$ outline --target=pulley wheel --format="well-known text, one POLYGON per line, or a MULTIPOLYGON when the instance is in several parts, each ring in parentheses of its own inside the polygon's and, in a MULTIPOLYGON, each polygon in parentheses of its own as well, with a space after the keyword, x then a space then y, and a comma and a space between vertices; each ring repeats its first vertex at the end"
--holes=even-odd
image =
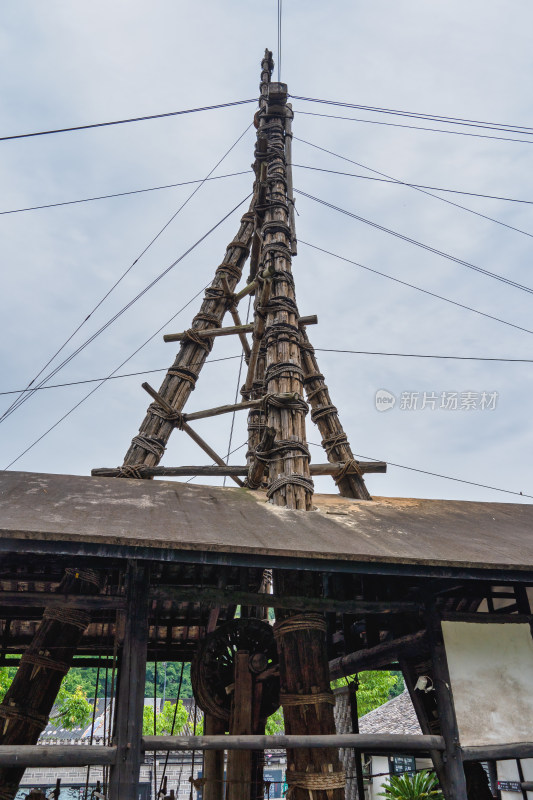
MULTIPOLYGON (((201 642, 191 669, 191 682, 196 702, 203 711, 219 719, 229 720, 232 700, 232 691, 225 691, 234 684, 235 655, 239 651, 247 651, 249 655, 249 668, 252 674, 257 677, 278 665, 278 656, 272 628, 268 623, 254 618, 236 619, 222 625, 204 638, 201 642)), ((260 717, 265 719, 276 711, 279 706, 279 675, 270 675, 262 680, 263 684, 261 699, 260 717)))

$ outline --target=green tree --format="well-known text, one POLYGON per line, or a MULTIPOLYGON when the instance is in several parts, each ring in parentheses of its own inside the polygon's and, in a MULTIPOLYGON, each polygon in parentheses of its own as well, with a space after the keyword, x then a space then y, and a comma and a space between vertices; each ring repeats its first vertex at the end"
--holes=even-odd
POLYGON ((390 782, 379 795, 384 797, 388 800, 426 800, 430 798, 433 800, 444 800, 436 775, 432 772, 428 770, 423 770, 413 775, 407 773, 390 777, 390 782))
POLYGON ((82 686, 77 686, 73 691, 66 688, 64 679, 62 683, 55 703, 56 713, 53 717, 50 717, 50 723, 56 727, 61 727, 70 730, 80 727, 85 727, 91 719, 93 711, 93 707, 88 701, 86 692, 82 686))
POLYGON ((271 715, 271 716, 267 718, 265 729, 265 733, 268 735, 280 735, 284 733, 284 720, 283 711, 281 707, 271 715))
MULTIPOLYGON (((365 671, 358 674, 359 682, 357 693, 358 716, 360 717, 377 708, 398 694, 398 684, 403 690, 403 681, 398 673, 378 670, 380 671, 365 671)), ((338 679, 332 683, 332 688, 348 684, 346 679, 338 679)))
MULTIPOLYGON (((171 735, 173 731, 174 735, 178 735, 183 729, 187 722, 188 715, 183 703, 180 698, 178 705, 174 727, 173 729, 173 723, 175 710, 175 706, 169 702, 165 702, 162 711, 155 714, 155 733, 154 730, 154 711, 152 706, 145 706, 143 710, 143 735, 171 735)), ((198 724, 197 727, 197 735, 201 735, 198 731, 198 724)))

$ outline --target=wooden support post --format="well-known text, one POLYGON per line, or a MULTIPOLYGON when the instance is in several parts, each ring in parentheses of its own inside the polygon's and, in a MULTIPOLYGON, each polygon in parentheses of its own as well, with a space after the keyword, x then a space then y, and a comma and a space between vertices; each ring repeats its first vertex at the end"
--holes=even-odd
MULTIPOLYGON (((302 365, 304 373, 304 384, 308 401, 311 407, 311 418, 318 426, 322 439, 322 443, 329 461, 354 461, 354 456, 339 417, 337 409, 332 402, 330 394, 323 375, 320 371, 314 350, 304 329, 300 331, 302 354, 302 365)), ((343 496, 369 500, 371 498, 361 474, 347 473, 338 482, 339 493, 343 496)))
MULTIPOLYGON (((224 336, 237 335, 253 332, 254 328, 254 323, 248 323, 222 328, 209 328, 198 331, 197 336, 202 339, 215 338, 224 336)), ((164 341, 168 343, 178 341, 183 341, 189 338, 190 335, 188 331, 172 334, 167 334, 163 336, 164 341)), ((304 316, 297 319, 297 324, 302 327, 308 325, 317 324, 319 318, 315 315, 304 316)))
POLYGON ((445 796, 446 800, 467 800, 465 772, 464 772, 452 691, 440 621, 432 608, 428 616, 428 630, 434 681, 435 694, 437 703, 440 732, 445 742, 445 751, 442 772, 440 777, 441 787, 445 796))
MULTIPOLYGON (((181 424, 181 429, 186 432, 189 436, 191 438, 220 466, 226 466, 224 460, 185 422, 181 424)), ((233 481, 239 486, 243 488, 244 484, 238 477, 231 476, 233 481)))
MULTIPOLYGON (((204 751, 204 776, 205 782, 203 790, 203 800, 223 800, 224 760, 224 750, 204 751)), ((204 731, 206 736, 217 735, 224 735, 227 723, 209 714, 205 714, 204 719, 204 731)))
MULTIPOLYGON (((249 210, 242 217, 236 239, 229 244, 222 262, 217 269, 210 287, 206 289, 200 311, 194 318, 191 330, 193 334, 182 342, 179 353, 166 375, 159 390, 160 396, 164 398, 174 412, 181 411, 194 388, 199 374, 211 349, 211 341, 202 339, 198 334, 203 330, 221 325, 226 309, 226 295, 221 278, 225 277, 232 293, 241 277, 244 264, 248 256, 255 225, 255 205, 257 201, 259 189, 257 180, 249 210)), ((175 425, 160 409, 151 405, 137 435, 133 439, 124 459, 123 467, 135 467, 141 465, 154 466, 158 464, 175 425)))
MULTIPOLYGON (((331 691, 325 643, 326 618, 319 614, 291 615, 274 626, 280 660, 280 672, 281 694, 286 731, 288 735, 308 734, 315 735, 336 733, 333 709, 334 696, 331 691)), ((336 747, 287 750, 287 781, 294 800, 309 800, 310 789, 314 800, 342 800, 344 796, 345 776, 336 747)), ((294 580, 295 573, 287 573, 285 578, 294 580)))
POLYGON ((265 461, 261 459, 261 455, 267 453, 273 446, 276 434, 275 429, 266 427, 260 442, 256 449, 249 466, 247 480, 247 484, 248 488, 255 489, 260 487, 265 472, 266 466, 265 461))
POLYGON ((142 755, 141 748, 148 634, 148 603, 149 585, 148 568, 135 561, 130 561, 128 568, 127 598, 128 607, 125 616, 125 632, 120 663, 114 736, 114 742, 117 748, 117 763, 111 768, 109 788, 109 800, 138 800, 138 785, 142 755))
MULTIPOLYGON (((234 693, 229 731, 230 735, 252 734, 252 675, 249 668, 249 653, 244 651, 238 651, 235 656, 235 670, 234 693)), ((251 797, 252 791, 251 781, 252 765, 252 751, 247 750, 237 750, 228 752, 227 769, 227 800, 246 800, 251 797)))
MULTIPOLYGON (((251 458, 250 465, 188 465, 176 467, 139 467, 138 470, 142 477, 164 477, 207 476, 219 477, 230 476, 249 476, 251 465, 258 469, 254 455, 250 454, 251 458)), ((310 464, 310 475, 335 475, 345 467, 344 463, 333 462, 325 464, 310 464)), ((100 598, 91 598, 91 607, 98 608, 120 607, 122 599, 104 596, 100 598)), ((385 462, 359 462, 359 467, 362 472, 381 473, 386 472, 387 466, 385 462)), ((91 469, 91 475, 105 477, 117 477, 122 476, 122 468, 104 468, 91 469)), ((17 606, 17 598, 21 593, 15 593, 1 592, 0 597, 0 609, 4 606, 17 606)), ((22 600, 26 607, 33 604, 39 606, 39 593, 33 593, 29 600, 25 595, 31 593, 24 593, 22 600)), ((257 408, 261 403, 254 404, 251 408, 257 408)), ((81 600, 78 607, 85 607, 81 600)), ((190 415, 184 415, 188 420, 190 415)))
MULTIPOLYGON (((348 684, 350 711, 352 726, 352 731, 355 735, 359 733, 358 717, 357 690, 359 685, 358 681, 352 681, 348 684)), ((360 752, 356 750, 354 754, 355 758, 356 781, 358 800, 365 800, 364 784, 363 779, 363 767, 360 752)))
MULTIPOLYGON (((39 735, 45 727, 64 675, 68 672, 80 640, 90 621, 90 611, 55 605, 45 609, 42 620, 32 642, 23 655, 16 674, 0 706, 0 745, 36 745, 39 735)), ((100 587, 100 575, 92 570, 68 568, 58 590, 58 594, 97 593, 100 587)), ((16 766, 17 760, 13 759, 12 766, 0 765, 0 800, 14 800, 25 767, 16 766)))

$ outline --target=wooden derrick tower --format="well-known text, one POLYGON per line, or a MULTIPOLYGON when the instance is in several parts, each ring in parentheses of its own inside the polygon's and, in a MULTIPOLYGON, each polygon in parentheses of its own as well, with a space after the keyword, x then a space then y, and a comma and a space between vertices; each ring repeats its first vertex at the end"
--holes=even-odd
MULTIPOLYGON (((93 470, 93 474, 146 480, 158 475, 180 475, 185 468, 159 467, 170 434, 177 429, 189 435, 217 465, 196 470, 196 474, 229 474, 238 485, 254 490, 262 488, 273 505, 309 512, 313 503, 313 474, 332 474, 342 496, 370 500, 362 473, 385 471, 385 465, 356 462, 305 329, 318 319, 299 316, 291 258, 297 253, 291 168, 292 112, 285 84, 272 82, 273 59, 268 49, 261 63, 259 108, 254 119, 257 135, 255 150, 253 195, 248 211, 243 215, 235 238, 229 245, 188 331, 165 336, 166 342, 180 341, 180 348, 158 391, 143 383, 153 400, 120 468, 93 470), (242 342, 247 368, 240 403, 189 414, 183 411, 217 336, 235 334, 242 342), (237 410, 247 410, 249 443, 245 473, 237 476, 189 424, 195 420, 237 410), (306 434, 307 412, 319 428, 328 463, 311 466, 306 434), (249 325, 242 325, 237 303, 249 295, 254 296, 254 321, 249 325), (245 287, 237 291, 248 257, 250 273, 245 287), (228 310, 235 325, 222 327, 228 310)), ((0 708, 0 744, 34 744, 45 725, 62 678, 70 666, 80 638, 90 621, 83 611, 55 608, 45 610, 44 619, 0 708)), ((325 641, 326 617, 316 613, 298 613, 285 609, 279 611, 274 631, 277 646, 281 689, 275 701, 283 706, 287 734, 333 734, 335 729, 325 641)), ((293 800, 306 800, 312 790, 314 800, 341 800, 345 778, 335 749, 288 751, 288 774, 293 800)), ((249 661, 259 654, 239 649, 235 661, 235 703, 227 719, 206 711, 206 732, 263 733, 265 720, 258 710, 262 702, 250 674, 249 661)), ((236 789, 229 788, 228 800, 241 798, 243 781, 256 798, 262 797, 261 760, 238 752, 229 754, 227 774, 235 776, 236 789)), ((138 700, 140 688, 128 681, 128 661, 122 665, 117 725, 124 723, 126 733, 118 737, 118 747, 129 747, 140 722, 130 715, 138 700)), ((274 590, 283 593, 288 585, 313 597, 322 595, 321 580, 310 573, 274 571, 274 590)), ((128 797, 134 779, 131 757, 118 760, 110 781, 111 796, 128 797)), ((87 570, 70 569, 63 583, 65 593, 98 591, 100 577, 87 570)), ((0 800, 12 800, 24 769, 0 767, 0 800)), ((140 597, 146 590, 146 574, 136 569, 130 576, 130 589, 140 597)), ((206 753, 206 776, 220 770, 220 758, 206 753)), ((205 786, 205 800, 218 800, 221 786, 205 786)), ((251 607, 242 621, 244 628, 255 623, 251 607)), ((145 679, 137 674, 136 683, 145 679)))
MULTIPOLYGON (((522 759, 533 759, 532 735, 533 509, 525 505, 369 497, 364 472, 385 472, 386 464, 356 461, 306 332, 318 319, 300 316, 292 264, 297 249, 291 167, 292 112, 285 83, 272 82, 273 55, 267 50, 262 61, 252 199, 188 330, 163 337, 181 346, 159 389, 143 384, 152 401, 120 467, 94 469, 93 477, 6 472, 0 475, 0 665, 21 655, 17 673, 0 706, 0 800, 14 800, 25 766, 99 767, 105 800, 137 800, 142 759, 151 756, 155 786, 157 754, 203 750, 203 776, 192 776, 191 793, 201 787, 204 800, 263 800, 263 750, 286 747, 289 800, 343 800, 346 776, 338 750, 354 749, 358 798, 364 798, 361 753, 418 754, 431 758, 447 800, 477 800, 465 777, 487 780, 481 762, 500 778, 502 762, 516 762, 524 797, 533 786, 523 775, 522 759), (112 670, 113 723, 98 746, 35 746, 75 654, 91 667, 104 658, 112 670), (357 702, 353 682, 350 698, 352 730, 336 736, 331 680, 368 670, 401 668, 423 734, 357 734, 357 702), (192 687, 205 719, 204 736, 142 735, 146 661, 192 662, 192 687), (247 365, 241 402, 189 413, 184 409, 218 336, 238 336, 247 365), (248 412, 248 463, 229 466, 195 430, 194 421, 236 411, 248 412), (160 465, 168 440, 175 429, 193 439, 214 463, 200 467, 160 465), (157 476, 229 476, 244 491, 150 480, 157 476), (313 465, 307 445, 306 421, 317 424, 328 461, 313 465), (265 736, 265 720, 282 704, 285 723, 284 736, 265 736), (314 494, 314 475, 333 475, 341 497, 314 494), (242 325, 238 302, 252 295, 253 322, 242 325), (520 655, 519 665, 505 663, 504 640, 520 655), (509 678, 524 689, 502 692, 509 678), (250 275, 239 289, 248 258, 250 275), (223 326, 228 311, 234 325, 223 326), (506 719, 500 731, 493 720, 506 719)), ((158 792, 165 795, 164 770, 158 792)))
MULTIPOLYGON (((272 82, 273 54, 267 50, 261 64, 259 108, 254 119, 257 132, 253 197, 248 211, 244 214, 236 237, 230 244, 189 330, 165 336, 166 342, 181 341, 180 351, 157 392, 143 383, 154 400, 118 471, 97 470, 92 473, 141 478, 179 473, 158 466, 171 433, 176 428, 186 431, 219 466, 218 474, 225 474, 224 462, 190 426, 191 421, 231 411, 248 409, 248 465, 245 486, 254 490, 264 486, 268 500, 278 506, 304 511, 312 510, 313 484, 306 433, 306 414, 318 425, 330 467, 323 465, 320 472, 333 474, 343 496, 370 500, 363 476, 364 470, 385 471, 385 464, 363 464, 355 460, 305 328, 318 320, 299 316, 291 258, 296 254, 291 162, 292 110, 287 101, 287 85, 272 82), (244 349, 247 368, 241 403, 190 414, 182 412, 216 336, 238 334, 244 349), (248 293, 254 295, 254 317, 252 325, 242 325, 237 306, 248 293), (247 286, 236 292, 248 255, 251 261, 247 286), (232 329, 222 327, 223 318, 229 310, 235 323, 232 329), (249 330, 252 335, 251 348, 245 336, 249 330)), ((290 734, 335 734, 335 727, 325 639, 326 624, 324 615, 289 612, 279 610, 274 631, 278 649, 281 692, 286 731, 290 734)), ((294 800, 307 800, 311 791, 315 800, 342 800, 345 780, 336 748, 289 751, 287 777, 294 800)), ((217 718, 207 702, 203 705, 209 731, 228 729, 231 734, 265 733, 249 669, 250 651, 236 653, 234 707, 225 727, 223 715, 217 718)), ((228 755, 228 800, 237 800, 251 791, 251 797, 262 798, 261 768, 248 752, 235 752, 228 755)), ((274 571, 274 590, 283 593, 288 585, 312 596, 321 594, 320 581, 306 573, 274 571)), ((218 800, 220 786, 205 786, 206 800, 218 800)), ((216 771, 213 754, 206 754, 206 775, 216 771)), ((217 474, 216 468, 202 472, 217 474)), ((117 770, 117 787, 122 781, 117 770)))

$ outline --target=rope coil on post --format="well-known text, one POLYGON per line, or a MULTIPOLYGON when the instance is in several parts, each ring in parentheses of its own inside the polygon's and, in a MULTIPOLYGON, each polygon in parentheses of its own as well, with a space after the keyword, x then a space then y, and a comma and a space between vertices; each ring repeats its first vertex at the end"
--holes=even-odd
POLYGON ((359 462, 354 459, 350 459, 345 462, 343 466, 334 476, 334 482, 338 485, 347 474, 351 473, 355 473, 362 477, 363 473, 360 467, 359 462))
POLYGON ((196 329, 190 328, 183 332, 183 339, 193 343, 203 349, 208 353, 212 351, 211 350, 213 345, 212 338, 208 337, 200 337, 196 329))
POLYGON ((177 377, 183 380, 188 381, 191 385, 191 391, 195 389, 196 382, 198 377, 197 373, 196 373, 189 369, 179 366, 174 366, 167 371, 167 375, 177 377))
POLYGON ((145 471, 146 467, 143 463, 135 465, 126 465, 117 468, 118 472, 117 477, 121 478, 142 479, 146 476, 147 478, 145 471))
POLYGON ((307 614, 297 614, 274 624, 273 629, 275 638, 279 639, 283 636, 289 633, 299 632, 303 630, 317 630, 326 633, 326 623, 325 619, 322 615, 313 613, 307 614))
POLYGON ((10 720, 14 720, 32 725, 40 730, 44 729, 48 722, 48 716, 40 714, 32 709, 24 709, 17 704, 13 703, 9 705, 0 705, 0 717, 5 718, 4 731, 6 722, 8 725, 10 720))
POLYGON ((271 380, 278 377, 293 377, 293 375, 303 377, 303 370, 301 366, 292 362, 278 362, 270 364, 266 368, 264 378, 265 385, 271 380))
POLYGON ((335 696, 330 692, 325 692, 314 694, 305 695, 303 694, 293 694, 280 692, 280 702, 285 707, 292 707, 306 705, 321 704, 326 703, 335 706, 335 696))
POLYGON ((314 483, 312 479, 293 473, 289 475, 281 476, 271 483, 266 492, 268 500, 270 499, 274 493, 285 487, 290 485, 302 487, 307 493, 312 495, 314 492, 314 483))
POLYGON ((340 445, 347 444, 348 440, 346 433, 342 432, 343 433, 336 433, 329 437, 322 439, 322 445, 326 451, 326 453, 329 457, 333 449, 340 445))
POLYGON ((132 444, 136 445, 142 448, 156 456, 159 460, 163 455, 166 448, 157 438, 150 436, 145 436, 139 434, 132 439, 132 444))
POLYGON ((236 280, 239 280, 241 276, 241 267, 225 261, 218 266, 216 270, 216 274, 226 274, 236 280))
POLYGON ((334 405, 330 404, 331 405, 321 406, 311 411, 311 418, 314 423, 319 419, 323 417, 333 413, 337 413, 337 409, 334 405))
POLYGON ((65 663, 56 661, 46 656, 36 653, 24 653, 21 658, 20 664, 27 664, 60 672, 65 674, 70 670, 70 665, 65 663))
POLYGON ((90 622, 90 615, 82 611, 72 609, 57 607, 52 607, 50 608, 46 608, 43 615, 43 619, 54 621, 73 626, 83 631, 86 629, 90 622))
POLYGON ((287 800, 289 800, 294 793, 294 789, 298 788, 307 789, 312 797, 312 791, 324 791, 336 789, 343 789, 346 785, 346 773, 344 770, 337 772, 323 773, 300 772, 288 770, 286 773, 286 779, 289 789, 286 795, 287 800))
POLYGON ((181 411, 176 410, 171 414, 166 410, 160 407, 157 403, 152 403, 148 409, 150 413, 158 417, 166 420, 173 423, 177 428, 181 429, 183 425, 184 420, 184 416, 181 411))

